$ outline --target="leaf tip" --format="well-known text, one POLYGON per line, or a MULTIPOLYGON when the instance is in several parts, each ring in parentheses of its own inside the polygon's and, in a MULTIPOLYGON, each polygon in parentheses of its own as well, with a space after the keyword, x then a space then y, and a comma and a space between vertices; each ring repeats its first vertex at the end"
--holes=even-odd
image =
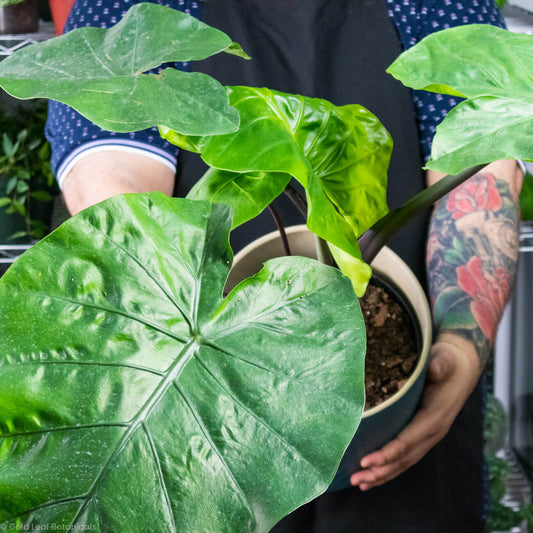
POLYGON ((235 42, 233 42, 223 51, 229 54, 237 56, 247 60, 253 59, 242 49, 241 45, 235 42))

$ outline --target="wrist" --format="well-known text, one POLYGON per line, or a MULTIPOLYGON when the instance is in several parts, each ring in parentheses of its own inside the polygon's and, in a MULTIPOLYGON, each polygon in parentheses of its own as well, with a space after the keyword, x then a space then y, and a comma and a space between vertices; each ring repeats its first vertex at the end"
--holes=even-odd
POLYGON ((451 351, 454 355, 456 359, 460 360, 462 365, 466 367, 472 374, 480 375, 484 365, 483 363, 484 359, 473 342, 457 333, 446 331, 438 334, 433 346, 432 353, 442 350, 451 351))

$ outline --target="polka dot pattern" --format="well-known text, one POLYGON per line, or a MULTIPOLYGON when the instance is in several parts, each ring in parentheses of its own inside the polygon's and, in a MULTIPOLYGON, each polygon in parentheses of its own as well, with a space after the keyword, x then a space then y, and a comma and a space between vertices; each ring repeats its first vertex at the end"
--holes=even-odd
MULTIPOLYGON (((408 48, 430 33, 458 25, 477 23, 486 23, 504 27, 503 19, 492 0, 386 0, 388 11, 394 23, 404 49, 408 48)), ((156 128, 128 134, 116 134, 101 130, 79 115, 68 106, 52 101, 49 106, 49 118, 45 132, 52 145, 52 166, 55 173, 61 165, 64 168, 71 152, 79 151, 81 147, 109 139, 115 144, 135 144, 155 153, 162 154, 175 165, 177 154, 176 148, 160 138, 156 128)), ((77 0, 66 24, 65 31, 84 26, 108 27, 117 23, 128 9, 141 0, 77 0)), ((429 156, 432 140, 437 126, 448 112, 457 102, 456 98, 414 90, 413 97, 420 134, 422 152, 426 160, 429 156)), ((167 6, 201 18, 201 11, 203 0, 150 0, 151 2, 167 6)), ((189 66, 186 62, 174 65, 177 69, 188 70, 189 66)))
MULTIPOLYGON (((69 161, 85 147, 93 147, 108 140, 114 144, 123 144, 137 148, 141 147, 165 159, 172 164, 176 164, 177 148, 161 138, 156 127, 137 132, 123 134, 105 131, 96 126, 65 104, 50 101, 46 133, 52 147, 51 167, 55 174, 68 167, 69 161)), ((65 26, 65 33, 73 29, 86 26, 109 27, 119 22, 129 8, 133 5, 141 2, 141 0, 76 0, 65 26)), ((152 3, 167 6, 200 18, 201 12, 201 1, 181 0, 148 0, 152 3)), ((189 70, 189 63, 185 62, 171 65, 180 70, 189 70)), ((170 65, 166 64, 150 71, 156 73, 170 65)))
MULTIPOLYGON (((486 23, 504 28, 504 21, 493 0, 387 0, 389 14, 394 22, 404 49, 408 49, 428 34, 460 25, 486 23)), ((452 108, 459 103, 460 99, 444 95, 420 91, 413 91, 413 96, 420 136, 421 148, 425 160, 429 159, 432 141, 437 126, 452 108)))

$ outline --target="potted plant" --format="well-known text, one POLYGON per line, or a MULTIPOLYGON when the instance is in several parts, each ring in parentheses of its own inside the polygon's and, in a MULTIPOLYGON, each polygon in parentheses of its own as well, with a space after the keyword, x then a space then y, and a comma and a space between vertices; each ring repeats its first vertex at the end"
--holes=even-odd
POLYGON ((25 108, 21 106, 9 112, 0 111, 0 127, 3 133, 0 149, 0 242, 7 244, 29 243, 45 236, 50 230, 50 226, 54 196, 58 193, 50 167, 50 147, 44 136, 44 127, 46 116, 46 103, 42 101, 37 105, 25 108))
MULTIPOLYGON (((425 292, 411 270, 403 260, 388 247, 383 247, 371 263, 374 281, 378 286, 369 285, 363 299, 362 306, 367 328, 370 332, 365 361, 365 388, 376 396, 367 393, 364 411, 357 431, 346 451, 333 481, 327 490, 339 490, 350 486, 350 476, 360 468, 360 460, 367 454, 380 448, 400 432, 414 415, 422 389, 432 340, 432 321, 425 292), (414 359, 412 365, 405 372, 405 383, 388 385, 391 390, 382 391, 387 381, 386 376, 377 388, 368 382, 375 376, 369 374, 369 364, 379 366, 378 380, 388 373, 383 370, 406 366, 408 357, 414 359), (370 298, 374 300, 376 291, 386 290, 386 300, 379 299, 374 309, 371 301, 365 301, 371 288, 370 298), (385 346, 386 358, 380 346, 374 343, 393 342, 395 362, 390 357, 389 347, 385 346), (406 344, 404 351, 398 345, 403 339, 406 344), (382 316, 374 320, 376 308, 382 316), (402 320, 396 325, 391 322, 395 320, 402 320)), ((225 289, 227 293, 241 281, 259 272, 265 262, 275 257, 282 257, 286 253, 279 232, 275 231, 256 240, 243 249, 235 256, 225 289)), ((285 232, 288 245, 292 254, 317 259, 316 237, 303 225, 287 227, 285 232)))
POLYGON ((39 10, 43 9, 47 18, 51 15, 57 35, 62 33, 66 20, 75 0, 48 0, 48 3, 41 0, 0 0, 0 32, 7 34, 30 33, 38 31, 39 25, 39 10))
POLYGON ((34 0, 0 0, 0 33, 5 34, 15 34, 36 32, 39 27, 39 19, 37 7, 34 0))
MULTIPOLYGON (((23 255, 36 261, 34 268, 17 261, 1 280, 8 293, 0 300, 15 307, 2 309, 7 337, 30 343, 16 348, 2 359, 2 377, 15 386, 2 394, 2 445, 14 445, 26 457, 2 465, 1 522, 16 525, 90 523, 95 501, 105 501, 106 527, 112 530, 149 530, 175 527, 179 530, 267 530, 285 514, 325 489, 335 473, 340 455, 352 437, 363 402, 362 377, 364 342, 358 331, 365 326, 348 280, 335 270, 300 257, 272 262, 261 278, 249 280, 223 300, 221 291, 233 257, 227 241, 232 218, 228 207, 189 200, 172 199, 157 194, 120 197, 74 217, 23 255), (48 347, 38 346, 53 330, 20 320, 33 299, 20 277, 28 275, 44 290, 54 292, 46 309, 34 310, 32 320, 44 318, 65 330, 48 347), (24 351, 49 375, 36 387, 7 378, 24 351), (50 401, 59 409, 43 424, 16 413, 22 390, 31 391, 28 406, 50 401), (26 489, 23 477, 39 465, 45 469, 33 496, 26 489), (151 469, 141 492, 133 478, 117 492, 111 486, 139 473, 138 467, 151 469), (308 360, 298 355, 310 329, 324 331, 323 340, 309 345, 308 360), (280 319, 301 331, 290 340, 275 328, 280 319), (325 407, 344 414, 324 427, 320 414, 325 407), (106 255, 117 260, 113 267, 95 266, 103 245, 106 255), (71 469, 61 448, 67 442, 79 468, 71 469), (86 391, 96 402, 92 414, 84 408, 93 402, 74 383, 86 383, 86 391), (147 297, 143 304, 130 292, 131 281, 147 297), (110 384, 107 399, 101 396, 103 382, 110 384), (287 480, 287 472, 300 471, 300 476, 287 480), (259 446, 249 438, 253 433, 263 444, 259 446), (55 272, 43 270, 42 258, 55 272), (320 428, 321 438, 308 438, 320 428), (146 493, 155 497, 153 505, 146 500, 146 493), (330 290, 340 294, 332 303, 330 290), (67 285, 71 296, 60 296, 67 285), (329 383, 317 396, 316 387, 329 383), (297 420, 307 420, 304 432, 297 420), (298 321, 303 311, 309 321, 298 321), (102 407, 110 416, 96 414, 102 407)), ((225 133, 238 129, 238 112, 229 106, 224 88, 208 77, 168 71, 158 76, 142 76, 162 50, 169 60, 205 57, 223 50, 240 53, 228 37, 176 11, 142 3, 100 43, 122 60, 131 47, 125 40, 132 26, 143 34, 149 22, 159 30, 180 27, 186 40, 170 43, 151 27, 151 39, 138 48, 136 70, 126 65, 130 84, 113 98, 131 103, 129 109, 108 101, 107 106, 79 99, 102 114, 95 121, 119 124, 134 117, 139 128, 163 122, 188 134, 225 133), (161 95, 171 92, 186 102, 171 117, 161 95), (140 110, 137 101, 149 91, 151 109, 140 110), (151 11, 155 18, 138 17, 140 10, 151 11)), ((86 42, 86 35, 74 32, 58 38, 72 54, 73 41, 86 42)), ((93 85, 79 78, 79 86, 86 96, 101 94, 101 78, 93 85)), ((95 28, 86 29, 97 39, 107 34, 95 28)), ((64 94, 77 95, 79 88, 63 86, 64 94)), ((95 72, 86 66, 90 78, 95 72)))
POLYGON ((69 13, 73 5, 75 0, 48 0, 51 14, 54 24, 57 35, 61 35, 67 19, 69 13))
POLYGON ((531 530, 533 515, 533 504, 520 501, 516 503, 509 499, 508 490, 509 478, 513 470, 513 465, 506 455, 504 450, 508 434, 508 421, 504 406, 497 398, 490 394, 487 399, 486 416, 483 429, 485 442, 484 453, 488 468, 490 491, 490 504, 487 522, 487 532, 501 533, 513 531, 527 521, 527 527, 531 530))
MULTIPOLYGON (((361 258, 356 238, 365 231, 366 249, 381 248, 381 239, 397 221, 413 214, 421 198, 383 219, 373 231, 366 230, 386 213, 383 178, 391 141, 375 117, 358 106, 336 108, 327 102, 251 88, 223 88, 207 76, 166 71, 156 76, 140 74, 160 62, 200 59, 221 51, 244 55, 224 34, 161 6, 139 4, 113 29, 85 28, 25 50, 0 64, 0 85, 21 99, 45 95, 70 104, 101 126, 126 131, 161 124, 164 135, 186 148, 200 151, 212 168, 188 199, 171 199, 157 193, 114 197, 75 216, 30 250, 10 268, 0 284, 0 312, 9 319, 2 322, 3 354, 1 360, 3 446, 0 520, 11 527, 51 523, 89 527, 103 522, 109 530, 266 531, 288 512, 326 490, 357 427, 363 406, 363 361, 365 346, 363 318, 353 288, 362 291, 371 271, 361 258), (224 299, 223 289, 233 257, 227 238, 231 227, 250 216, 286 188, 292 175, 299 179, 309 198, 308 226, 324 240, 347 277, 337 269, 306 258, 290 257, 269 260, 258 274, 241 282, 224 299), (343 165, 349 169, 346 183, 328 183, 316 168, 339 163, 338 136, 343 127, 356 134, 368 153, 362 164, 343 165), (234 213, 225 205, 197 199, 200 194, 227 190, 220 184, 245 183, 248 175, 252 201, 238 206, 234 213), (320 135, 321 150, 307 150, 304 129, 291 131, 289 117, 303 110, 320 135), (74 62, 76 75, 48 75, 54 62, 74 62), (267 128, 260 133, 270 153, 253 150, 258 116, 267 128), (127 61, 131 35, 139 36, 134 68, 127 61), (349 193, 359 178, 365 183, 367 194, 364 200, 349 193), (179 25, 186 39, 169 43, 164 35, 179 25), (35 54, 30 68, 20 71, 27 53, 35 54), (227 141, 243 143, 247 150, 230 150, 227 141), (124 71, 108 68, 117 57, 124 71), (353 201, 361 208, 362 218, 354 216, 353 201), (177 106, 169 107, 164 100, 170 93, 177 106), (114 77, 118 73, 124 83, 117 88, 114 77), (76 50, 92 64, 83 65, 76 50), (365 161, 378 173, 372 178, 365 161)), ((220 196, 225 204, 240 203, 238 192, 220 196)), ((430 195, 453 186, 445 179, 430 195)), ((341 157, 354 155, 342 142, 341 157)))

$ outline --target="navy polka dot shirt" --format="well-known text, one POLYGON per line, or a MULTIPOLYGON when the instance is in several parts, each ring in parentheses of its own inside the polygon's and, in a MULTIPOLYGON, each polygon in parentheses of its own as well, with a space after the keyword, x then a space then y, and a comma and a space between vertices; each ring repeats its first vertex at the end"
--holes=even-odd
MULTIPOLYGON (((128 134, 119 134, 103 131, 82 117, 66 105, 50 101, 49 116, 46 132, 52 146, 52 167, 59 181, 66 175, 74 162, 84 154, 101 149, 139 150, 151 157, 155 158, 175 169, 177 157, 177 148, 161 139, 156 128, 128 134)), ((504 27, 504 22, 493 0, 386 0, 389 14, 393 21, 404 49, 409 48, 430 33, 454 26, 476 23, 485 23, 504 27)), ((67 21, 65 32, 81 26, 109 27, 117 23, 128 9, 141 0, 77 0, 67 21)), ((456 98, 416 90, 413 95, 420 135, 421 148, 425 159, 429 157, 431 143, 436 127, 451 108, 457 104, 456 98)), ((174 8, 200 18, 203 0, 150 0, 151 2, 174 8)), ((189 68, 187 62, 173 65, 183 71, 189 68)))

